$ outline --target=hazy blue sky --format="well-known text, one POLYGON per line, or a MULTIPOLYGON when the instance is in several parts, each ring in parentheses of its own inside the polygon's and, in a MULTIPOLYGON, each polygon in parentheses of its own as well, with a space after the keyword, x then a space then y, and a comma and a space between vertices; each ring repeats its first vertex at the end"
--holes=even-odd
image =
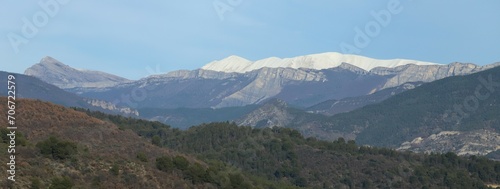
POLYGON ((460 62, 470 62, 482 65, 500 61, 500 1, 494 0, 471 1, 467 0, 379 0, 375 1, 363 0, 219 0, 196 0, 132 1, 60 0, 59 9, 49 5, 49 11, 44 10, 38 3, 57 2, 53 0, 25 1, 2 0, 0 8, 0 55, 1 59, 0 70, 22 73, 28 67, 38 62, 44 56, 51 56, 72 67, 104 71, 131 79, 137 79, 150 74, 148 67, 158 72, 166 72, 181 69, 196 69, 214 60, 222 59, 230 55, 237 55, 252 60, 256 60, 272 56, 287 57, 334 51, 341 52, 341 43, 355 45, 356 27, 363 31, 368 24, 372 36, 369 44, 358 44, 360 55, 381 59, 404 58, 441 63, 460 62), (391 14, 391 22, 374 25, 377 20, 370 12, 388 11, 388 4, 397 3, 399 12, 391 14), (22 32, 24 26, 33 25, 38 32, 22 32), (218 5, 219 9, 226 12, 217 11, 213 4, 218 5), (12 46, 19 48, 17 54, 12 46), (23 19, 31 23, 25 25, 23 19))

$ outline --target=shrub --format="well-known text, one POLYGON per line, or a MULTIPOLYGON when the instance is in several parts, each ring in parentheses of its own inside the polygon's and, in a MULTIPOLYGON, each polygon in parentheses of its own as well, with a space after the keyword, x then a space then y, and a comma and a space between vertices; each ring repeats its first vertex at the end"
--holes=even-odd
POLYGON ((156 159, 156 166, 159 170, 167 172, 173 169, 174 167, 172 160, 170 157, 160 157, 156 159))
POLYGON ((44 155, 50 156, 52 158, 57 160, 58 159, 66 159, 76 154, 77 152, 77 148, 76 144, 68 141, 63 141, 51 136, 47 140, 37 143, 36 147, 40 149, 40 152, 44 155))
MULTIPOLYGON (((15 139, 16 145, 26 146, 27 140, 21 132, 17 131, 16 131, 15 135, 15 139)), ((10 137, 6 134, 10 134, 10 130, 9 130, 6 128, 0 128, 1 141, 0 142, 8 144, 10 143, 10 137)))
POLYGON ((196 183, 210 182, 211 180, 210 176, 207 172, 199 163, 196 163, 192 165, 185 171, 185 178, 191 180, 193 183, 198 184, 196 183))
POLYGON ((136 157, 138 157, 136 158, 143 162, 148 162, 148 160, 146 154, 142 152, 139 152, 136 157))
POLYGON ((40 179, 36 178, 34 178, 31 180, 31 184, 30 189, 38 189, 42 188, 40 179))
POLYGON ((116 176, 119 175, 119 168, 118 164, 114 163, 116 164, 113 164, 109 171, 110 171, 110 173, 116 176))
POLYGON ((69 178, 65 177, 61 178, 56 178, 52 179, 51 185, 50 185, 49 189, 68 189, 72 188, 74 184, 73 183, 69 178))
POLYGON ((161 138, 159 136, 155 135, 156 136, 152 137, 152 144, 158 146, 162 146, 161 143, 161 138))
POLYGON ((173 158, 173 163, 175 167, 176 168, 182 170, 182 171, 187 170, 187 169, 189 165, 189 161, 188 163, 187 159, 182 156, 177 156, 173 158))

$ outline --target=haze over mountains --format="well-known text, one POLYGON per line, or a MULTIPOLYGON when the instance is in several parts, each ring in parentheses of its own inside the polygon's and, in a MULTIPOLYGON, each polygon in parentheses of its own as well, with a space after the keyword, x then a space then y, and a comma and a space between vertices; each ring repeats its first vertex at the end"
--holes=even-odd
MULTIPOLYGON (((138 116, 146 119, 155 120, 182 128, 213 121, 235 121, 241 125, 259 127, 289 127, 299 130, 306 136, 313 136, 321 139, 334 140, 340 137, 357 140, 362 144, 423 151, 453 151, 464 154, 486 154, 498 150, 498 128, 490 124, 498 122, 498 117, 488 117, 489 121, 470 130, 468 125, 458 129, 450 129, 449 124, 437 118, 443 112, 435 112, 435 106, 452 108, 453 104, 437 101, 429 103, 424 99, 435 99, 421 91, 441 89, 439 93, 432 94, 440 98, 458 89, 449 85, 461 87, 460 91, 470 90, 471 84, 463 84, 464 80, 457 77, 485 71, 500 65, 499 63, 482 66, 466 63, 439 64, 419 61, 398 59, 392 60, 378 60, 355 55, 344 55, 337 53, 323 53, 283 59, 269 58, 253 62, 236 56, 212 62, 196 70, 183 70, 150 76, 134 81, 98 71, 85 71, 74 69, 50 57, 43 58, 39 63, 27 69, 26 73, 78 95, 93 106, 108 107, 127 107, 138 116), (489 146, 463 147, 479 133, 488 133, 485 139, 477 142, 492 142, 489 146), (403 106, 399 103, 386 104, 395 100, 411 101, 412 106, 403 106), (448 138, 440 132, 460 132, 448 138), (443 82, 447 81, 454 84, 433 84, 437 80, 443 82), (412 96, 401 99, 400 93, 412 96), (438 143, 443 147, 439 149, 435 148, 438 143), (426 107, 413 112, 422 105, 426 107), (451 143, 464 145, 442 145, 451 143), (451 77, 450 80, 439 80, 451 77), (441 137, 430 137, 434 134, 441 137), (425 141, 420 144, 414 141, 425 141), (381 103, 376 106, 369 105, 381 103)), ((496 115, 496 109, 488 109, 477 115, 496 115)), ((458 95, 453 97, 457 101, 466 97, 458 95)), ((464 122, 472 126, 475 121, 464 122)), ((491 106, 497 106, 494 100, 491 106)))

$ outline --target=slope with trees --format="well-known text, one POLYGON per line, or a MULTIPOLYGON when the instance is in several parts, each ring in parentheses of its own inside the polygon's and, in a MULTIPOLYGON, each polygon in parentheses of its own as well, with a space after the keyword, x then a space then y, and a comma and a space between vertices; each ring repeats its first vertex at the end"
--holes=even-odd
POLYGON ((240 127, 233 123, 225 122, 213 123, 192 127, 185 131, 171 128, 158 122, 152 122, 119 116, 112 116, 96 112, 85 111, 91 116, 114 123, 124 130, 131 130, 146 138, 150 138, 152 142, 158 145, 184 153, 193 155, 215 167, 219 165, 226 165, 242 171, 250 175, 269 181, 294 185, 298 187, 319 188, 424 188, 486 188, 485 184, 500 183, 500 162, 491 161, 484 157, 475 156, 467 157, 460 157, 452 153, 427 155, 408 152, 399 152, 394 150, 382 148, 359 146, 352 140, 347 141, 342 138, 332 142, 318 140, 314 138, 304 138, 298 131, 287 128, 269 128, 259 129, 248 127, 240 127))

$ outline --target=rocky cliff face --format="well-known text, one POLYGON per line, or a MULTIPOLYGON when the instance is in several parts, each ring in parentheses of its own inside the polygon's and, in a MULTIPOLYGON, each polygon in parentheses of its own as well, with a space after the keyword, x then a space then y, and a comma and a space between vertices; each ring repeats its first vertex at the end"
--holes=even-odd
POLYGON ((128 82, 129 80, 110 74, 98 71, 80 70, 75 69, 68 66, 51 57, 46 57, 41 59, 40 63, 36 64, 25 70, 25 75, 33 76, 38 78, 45 82, 52 84, 60 88, 64 89, 81 87, 86 88, 98 88, 114 86, 120 83, 128 82))
POLYGON ((453 152, 459 155, 486 155, 497 150, 500 150, 500 134, 494 130, 479 129, 481 130, 476 130, 463 132, 457 131, 442 131, 436 134, 433 134, 427 137, 418 137, 413 140, 402 143, 398 150, 408 150, 416 152, 423 152, 427 153, 436 152, 440 153, 453 152))
POLYGON ((303 106, 312 105, 328 99, 362 95, 367 94, 374 88, 383 84, 387 76, 379 76, 367 73, 363 74, 355 72, 342 68, 336 68, 319 71, 315 70, 284 68, 264 68, 246 73, 229 73, 204 70, 184 71, 177 71, 166 74, 151 76, 140 80, 103 89, 92 89, 78 90, 79 94, 88 98, 95 98, 113 102, 127 95, 132 98, 134 94, 141 92, 141 100, 135 100, 138 108, 177 108, 181 107, 196 108, 219 108, 257 104, 271 98, 278 97, 286 101, 303 106))
POLYGON ((325 140, 334 140, 340 137, 349 140, 354 140, 356 136, 355 133, 336 130, 324 130, 331 125, 331 123, 328 116, 320 114, 309 113, 302 110, 290 107, 285 101, 278 99, 272 99, 260 105, 260 107, 234 121, 241 126, 249 126, 259 128, 283 127, 292 128, 297 130, 307 137, 314 137, 325 140))
POLYGON ((262 105, 262 106, 241 118, 236 121, 237 125, 247 126, 251 126, 259 128, 270 127, 284 127, 290 124, 293 120, 295 116, 287 111, 288 105, 283 101, 279 99, 273 99, 262 105))
POLYGON ((253 81, 240 90, 223 98, 221 102, 214 107, 242 106, 250 104, 256 104, 273 97, 280 93, 287 84, 292 81, 301 82, 318 82, 327 80, 326 76, 322 73, 309 70, 282 68, 263 68, 251 74, 256 74, 253 81))
POLYGON ((385 84, 382 89, 399 86, 405 83, 412 82, 430 82, 452 76, 468 75, 469 74, 474 73, 488 69, 492 67, 492 65, 483 66, 479 66, 474 64, 466 63, 453 63, 446 65, 406 65, 390 69, 391 68, 376 68, 371 71, 371 73, 382 75, 393 75, 385 84))
POLYGON ((103 109, 106 110, 124 115, 128 115, 129 116, 133 115, 135 116, 139 116, 139 112, 136 110, 132 109, 128 107, 118 107, 112 103, 100 100, 92 99, 85 99, 85 101, 89 104, 94 107, 98 107, 103 109))

